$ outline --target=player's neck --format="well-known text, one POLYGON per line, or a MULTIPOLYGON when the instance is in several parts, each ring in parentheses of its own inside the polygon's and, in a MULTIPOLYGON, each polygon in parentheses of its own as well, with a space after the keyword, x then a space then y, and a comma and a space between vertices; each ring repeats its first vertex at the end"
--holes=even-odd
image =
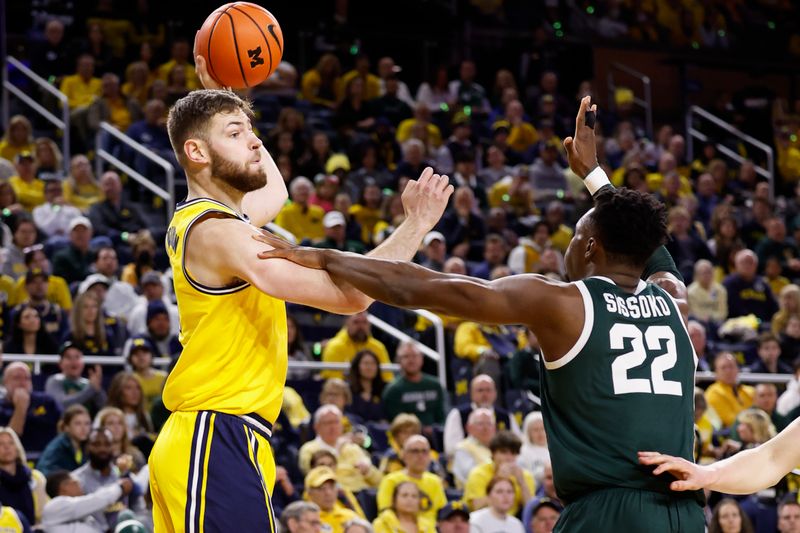
POLYGON ((238 213, 242 213, 242 203, 245 193, 242 192, 232 187, 222 185, 215 181, 209 180, 203 180, 203 182, 189 180, 187 199, 189 201, 198 198, 209 198, 220 202, 229 207, 238 213))
POLYGON ((633 293, 637 288, 639 283, 641 272, 635 272, 627 268, 616 265, 605 268, 598 269, 591 273, 586 277, 595 276, 601 276, 611 279, 619 288, 633 293))

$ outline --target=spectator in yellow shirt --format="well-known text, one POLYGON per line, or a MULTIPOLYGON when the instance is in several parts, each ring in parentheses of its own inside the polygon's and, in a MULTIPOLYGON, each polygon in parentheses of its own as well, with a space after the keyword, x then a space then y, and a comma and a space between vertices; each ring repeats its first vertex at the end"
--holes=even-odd
POLYGON ((488 506, 487 488, 493 478, 498 477, 508 478, 514 486, 515 498, 514 504, 509 511, 509 515, 517 515, 526 502, 530 500, 535 493, 535 484, 532 474, 522 469, 517 463, 522 441, 513 432, 502 431, 497 433, 490 443, 490 449, 492 453, 492 462, 477 466, 470 472, 465 485, 464 499, 472 511, 488 506))
POLYGON ((706 390, 705 396, 709 407, 713 409, 722 422, 723 427, 731 427, 739 413, 752 405, 756 390, 751 386, 737 383, 739 370, 735 357, 730 352, 722 352, 714 359, 714 368, 717 380, 706 390))
POLYGON ((157 67, 156 75, 158 79, 167 82, 170 72, 177 66, 184 66, 187 86, 190 91, 201 87, 194 66, 189 62, 190 56, 190 47, 188 42, 184 39, 179 39, 172 43, 171 50, 171 60, 157 67))
POLYGON ((509 130, 507 141, 508 146, 513 150, 519 153, 524 153, 535 145, 539 140, 539 134, 533 125, 524 120, 524 109, 520 100, 512 100, 506 105, 505 114, 505 119, 508 124, 509 130))
POLYGON ((9 181, 15 193, 20 204, 29 212, 34 208, 45 203, 44 190, 44 182, 36 177, 33 153, 26 151, 17 154, 15 158, 15 167, 18 174, 11 177, 9 181))
MULTIPOLYGON (((370 64, 369 57, 365 54, 361 54, 356 57, 354 69, 349 71, 342 76, 340 85, 342 88, 347 87, 349 82, 356 77, 360 77, 364 82, 362 86, 362 97, 365 102, 379 97, 381 92, 380 78, 369 72, 370 64)), ((345 94, 338 94, 339 99, 343 98, 345 94)))
POLYGON ((575 231, 564 223, 565 217, 564 204, 558 200, 553 200, 547 206, 544 218, 551 230, 550 241, 553 248, 564 254, 575 231))
POLYGON ((343 86, 341 75, 341 66, 339 60, 334 54, 326 53, 321 56, 317 64, 303 75, 301 79, 301 94, 303 99, 313 104, 334 109, 343 93, 343 86))
POLYGON ((377 487, 382 477, 381 473, 372 463, 369 456, 360 445, 354 443, 349 435, 343 436, 342 412, 336 406, 328 404, 322 406, 315 411, 313 419, 313 426, 316 433, 316 438, 304 444, 299 450, 298 465, 301 471, 305 473, 310 470, 312 455, 321 450, 326 450, 333 454, 337 461, 337 467, 336 471, 340 485, 354 493, 370 487, 377 487))
POLYGON ((126 81, 122 85, 121 90, 124 95, 137 101, 140 106, 144 107, 148 100, 148 93, 154 79, 146 62, 142 61, 137 61, 128 65, 126 69, 125 76, 126 81))
POLYGON ((64 183, 64 197, 67 203, 76 207, 86 214, 92 205, 104 200, 104 195, 94 176, 91 165, 88 159, 85 155, 76 155, 71 160, 70 171, 70 175, 64 183))
POLYGON ((442 137, 440 129, 436 125, 431 123, 431 112, 428 106, 424 103, 418 103, 414 109, 414 116, 399 123, 396 134, 397 143, 403 143, 412 137, 415 126, 424 128, 427 132, 428 140, 428 144, 436 148, 442 146, 442 137))
POLYGON ((315 240, 324 238, 325 234, 322 221, 325 213, 321 207, 309 204, 310 195, 314 189, 313 182, 304 176, 299 176, 292 181, 289 186, 291 202, 282 209, 275 220, 276 224, 293 234, 299 243, 306 239, 315 240))
POLYGON ((7 131, 0 142, 0 157, 9 161, 14 161, 17 154, 25 151, 34 153, 34 142, 32 134, 32 126, 29 120, 23 115, 16 115, 10 118, 7 131))
POLYGON ((115 73, 105 73, 102 78, 102 95, 91 104, 88 113, 88 123, 90 132, 97 132, 101 121, 107 121, 121 131, 125 132, 132 123, 140 119, 143 111, 137 101, 126 96, 121 92, 119 78, 115 73))
POLYGON ((167 377, 167 372, 152 367, 153 354, 152 349, 148 341, 145 337, 140 336, 132 339, 130 345, 130 352, 127 357, 132 369, 134 376, 140 384, 144 398, 145 411, 150 412, 151 407, 154 400, 160 397, 167 377))
MULTIPOLYGON (((381 364, 387 364, 391 362, 385 345, 371 335, 371 330, 366 311, 347 317, 344 327, 325 345, 322 354, 322 362, 341 362, 350 363, 357 353, 363 350, 368 350, 375 354, 381 364)), ((323 379, 334 377, 343 378, 343 372, 336 370, 325 370, 320 373, 323 379)), ((393 381, 393 373, 386 371, 381 373, 384 381, 389 382, 393 381)))
POLYGON ((391 507, 384 509, 373 523, 375 533, 395 533, 400 531, 422 533, 436 533, 435 520, 431 520, 421 513, 421 496, 419 487, 413 481, 404 481, 395 486, 392 495, 391 507))
POLYGON ((394 472, 384 477, 379 486, 377 496, 378 511, 382 511, 393 507, 393 497, 398 487, 405 483, 413 483, 420 491, 420 516, 434 523, 438 512, 447 502, 442 482, 440 477, 428 471, 431 460, 431 449, 427 439, 421 435, 415 435, 408 438, 404 444, 402 452, 405 468, 394 472))
POLYGON ((313 469, 306 475, 305 482, 306 497, 320 508, 320 520, 327 528, 326 533, 344 533, 344 524, 350 520, 358 517, 357 513, 342 506, 336 506, 337 498, 337 490, 336 475, 330 467, 321 466, 313 469))
POLYGON ((83 54, 77 58, 77 64, 76 73, 68 76, 65 76, 61 84, 60 89, 67 97, 71 114, 75 115, 76 111, 80 111, 84 110, 97 98, 101 95, 102 89, 102 83, 100 79, 94 76, 95 64, 94 58, 88 54, 83 54))
MULTIPOLYGON (((62 310, 69 311, 72 309, 72 299, 67 282, 64 278, 50 274, 48 277, 48 289, 46 295, 47 300, 60 306, 62 310)), ((52 268, 41 244, 36 244, 24 249, 24 263, 27 270, 40 270, 44 272, 51 272, 52 268)), ((25 286, 25 276, 21 276, 17 281, 13 289, 9 295, 8 304, 12 307, 24 301, 28 301, 30 297, 25 286)))

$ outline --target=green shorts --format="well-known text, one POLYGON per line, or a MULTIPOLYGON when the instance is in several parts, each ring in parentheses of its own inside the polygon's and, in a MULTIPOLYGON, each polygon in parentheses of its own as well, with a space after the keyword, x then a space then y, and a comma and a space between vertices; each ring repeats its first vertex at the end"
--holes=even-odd
POLYGON ((593 492, 567 505, 554 529, 554 533, 622 533, 704 533, 705 524, 703 508, 696 499, 689 497, 678 497, 650 491, 622 488, 609 488, 593 492))

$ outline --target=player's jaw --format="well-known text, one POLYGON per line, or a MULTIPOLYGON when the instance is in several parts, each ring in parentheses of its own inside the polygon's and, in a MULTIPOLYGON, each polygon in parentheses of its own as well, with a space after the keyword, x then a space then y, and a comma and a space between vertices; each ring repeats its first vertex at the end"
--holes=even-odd
POLYGON ((223 182, 229 186, 243 193, 250 192, 264 187, 267 182, 267 174, 261 163, 261 151, 251 151, 247 160, 243 163, 227 159, 224 154, 209 146, 211 154, 211 170, 212 178, 223 182))

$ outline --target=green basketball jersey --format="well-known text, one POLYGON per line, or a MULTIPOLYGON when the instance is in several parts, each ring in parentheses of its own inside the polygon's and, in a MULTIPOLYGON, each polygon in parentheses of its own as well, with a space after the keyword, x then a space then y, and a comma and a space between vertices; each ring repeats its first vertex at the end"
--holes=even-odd
POLYGON ((653 450, 692 460, 694 379, 697 359, 679 310, 671 296, 658 286, 641 281, 635 293, 625 292, 607 278, 594 277, 574 283, 582 293, 585 316, 584 327, 574 347, 558 361, 549 364, 542 359, 542 406, 556 489, 559 497, 568 503, 593 490, 612 487, 623 487, 669 493, 670 475, 652 476, 652 468, 638 464, 637 450, 653 450))

